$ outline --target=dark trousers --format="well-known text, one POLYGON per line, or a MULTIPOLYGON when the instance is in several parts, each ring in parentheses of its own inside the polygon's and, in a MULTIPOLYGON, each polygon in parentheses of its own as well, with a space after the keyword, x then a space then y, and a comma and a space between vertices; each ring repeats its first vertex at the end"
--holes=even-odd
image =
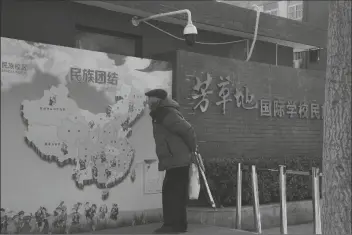
POLYGON ((177 229, 187 229, 187 205, 189 194, 188 196, 189 176, 189 166, 184 167, 180 167, 166 170, 166 174, 163 182, 162 195, 163 214, 164 222, 164 226, 170 226, 177 229))

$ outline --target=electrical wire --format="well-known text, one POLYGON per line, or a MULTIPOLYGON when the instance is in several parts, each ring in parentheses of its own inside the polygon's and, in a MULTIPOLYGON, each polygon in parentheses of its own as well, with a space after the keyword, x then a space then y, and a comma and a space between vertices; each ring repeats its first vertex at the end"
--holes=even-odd
MULTIPOLYGON (((257 11, 256 18, 255 28, 253 40, 248 54, 247 57, 246 61, 249 61, 253 52, 254 48, 257 38, 258 31, 259 21, 261 10, 257 5, 253 5, 257 11)), ((225 42, 201 42, 197 41, 194 43, 205 45, 221 45, 232 44, 241 42, 246 41, 248 42, 248 39, 243 39, 241 40, 225 42)), ((178 40, 185 41, 185 39, 183 38, 178 37, 156 26, 155 25, 148 22, 144 21, 144 23, 174 38, 178 40)))
MULTIPOLYGON (((246 61, 249 61, 253 52, 255 44, 257 39, 257 35, 258 31, 259 21, 261 10, 257 5, 254 5, 252 6, 256 8, 257 13, 256 17, 256 21, 254 35, 250 50, 249 51, 246 61)), ((249 42, 248 41, 248 39, 243 39, 241 40, 232 41, 226 42, 201 42, 197 41, 194 43, 205 45, 220 45, 233 44, 245 41, 249 42)), ((178 40, 185 41, 185 39, 183 38, 178 37, 158 27, 153 24, 146 21, 144 21, 142 22, 146 24, 151 27, 152 27, 157 30, 162 32, 169 36, 178 40)), ((314 49, 308 49, 302 51, 317 50, 321 50, 326 48, 312 48, 314 49)))
MULTIPOLYGON (((243 39, 241 40, 225 42, 201 42, 197 41, 194 43, 205 45, 221 45, 232 44, 245 41, 248 41, 248 39, 243 39)), ((185 41, 185 39, 183 38, 178 37, 158 27, 148 22, 144 21, 143 23, 144 23, 164 33, 178 40, 185 41)))
POLYGON ((255 27, 254 36, 250 50, 248 55, 247 56, 246 62, 247 60, 248 62, 251 57, 257 38, 257 35, 258 31, 259 21, 261 10, 257 5, 253 5, 255 8, 257 12, 256 17, 256 22, 255 27))

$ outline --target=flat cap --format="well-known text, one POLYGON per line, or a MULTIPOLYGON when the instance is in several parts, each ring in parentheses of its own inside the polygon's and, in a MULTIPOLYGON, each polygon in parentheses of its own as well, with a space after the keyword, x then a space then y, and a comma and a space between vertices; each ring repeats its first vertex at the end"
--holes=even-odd
POLYGON ((149 91, 144 94, 148 97, 154 97, 164 100, 167 96, 168 94, 165 90, 161 89, 153 89, 149 91))

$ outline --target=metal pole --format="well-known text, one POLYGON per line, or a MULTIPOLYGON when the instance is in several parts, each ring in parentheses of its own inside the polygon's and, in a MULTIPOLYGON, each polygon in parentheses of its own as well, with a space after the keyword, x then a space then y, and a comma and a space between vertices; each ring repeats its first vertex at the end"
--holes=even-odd
POLYGON ((242 174, 241 163, 238 163, 237 174, 237 196, 236 213, 236 227, 237 229, 241 229, 241 220, 242 202, 242 174))
POLYGON ((281 221, 280 226, 280 230, 281 234, 287 234, 287 229, 288 231, 287 224, 287 211, 286 192, 286 167, 281 165, 280 166, 280 172, 279 176, 280 188, 280 217, 281 221))
POLYGON ((278 66, 278 44, 274 44, 276 45, 276 54, 275 52, 276 56, 276 66, 278 66))
POLYGON ((319 168, 312 167, 312 174, 313 196, 313 202, 314 230, 314 234, 322 234, 321 224, 320 199, 319 180, 319 168))
POLYGON ((261 222, 260 210, 259 206, 259 202, 258 183, 256 170, 256 166, 254 165, 253 164, 251 169, 252 171, 252 180, 253 198, 253 205, 254 219, 256 230, 257 233, 260 234, 262 233, 261 222))
POLYGON ((213 198, 212 194, 207 181, 204 170, 204 164, 202 158, 200 154, 197 154, 196 158, 197 162, 198 168, 204 181, 204 183, 206 187, 207 193, 209 197, 212 208, 216 209, 216 205, 213 198))

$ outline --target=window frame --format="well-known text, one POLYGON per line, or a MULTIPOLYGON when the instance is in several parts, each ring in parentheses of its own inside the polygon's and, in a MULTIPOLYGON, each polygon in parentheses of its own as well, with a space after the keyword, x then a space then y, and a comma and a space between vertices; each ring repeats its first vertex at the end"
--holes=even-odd
POLYGON ((288 5, 287 14, 287 18, 294 20, 302 20, 303 18, 303 2, 299 3, 297 3, 290 5, 290 4, 288 5), (298 14, 296 13, 301 12, 300 15, 300 17, 297 17, 298 14), (301 9, 299 10, 297 10, 297 7, 301 7, 301 9), (293 11, 292 12, 289 10, 293 9, 293 11), (291 15, 292 13, 292 17, 291 15))
POLYGON ((270 15, 278 16, 279 11, 277 10, 279 9, 274 9, 270 10, 263 12, 270 15), (275 14, 272 13, 276 12, 275 13, 275 14))
POLYGON ((303 60, 304 55, 304 51, 296 51, 298 52, 294 52, 294 60, 303 60))
POLYGON ((279 14, 279 6, 278 2, 271 2, 263 4, 261 10, 265 13, 271 15, 278 16, 279 14), (266 8, 264 7, 272 4, 275 4, 276 6, 277 7, 273 8, 267 10, 263 10, 266 8), (272 13, 276 12, 275 13, 275 14, 272 13))
POLYGON ((77 36, 78 32, 84 32, 109 36, 116 37, 124 39, 129 39, 134 40, 135 44, 135 48, 134 55, 130 55, 130 56, 143 58, 143 43, 142 45, 143 40, 142 36, 135 35, 121 32, 117 31, 113 31, 104 29, 87 26, 77 24, 75 28, 75 37, 77 36))

